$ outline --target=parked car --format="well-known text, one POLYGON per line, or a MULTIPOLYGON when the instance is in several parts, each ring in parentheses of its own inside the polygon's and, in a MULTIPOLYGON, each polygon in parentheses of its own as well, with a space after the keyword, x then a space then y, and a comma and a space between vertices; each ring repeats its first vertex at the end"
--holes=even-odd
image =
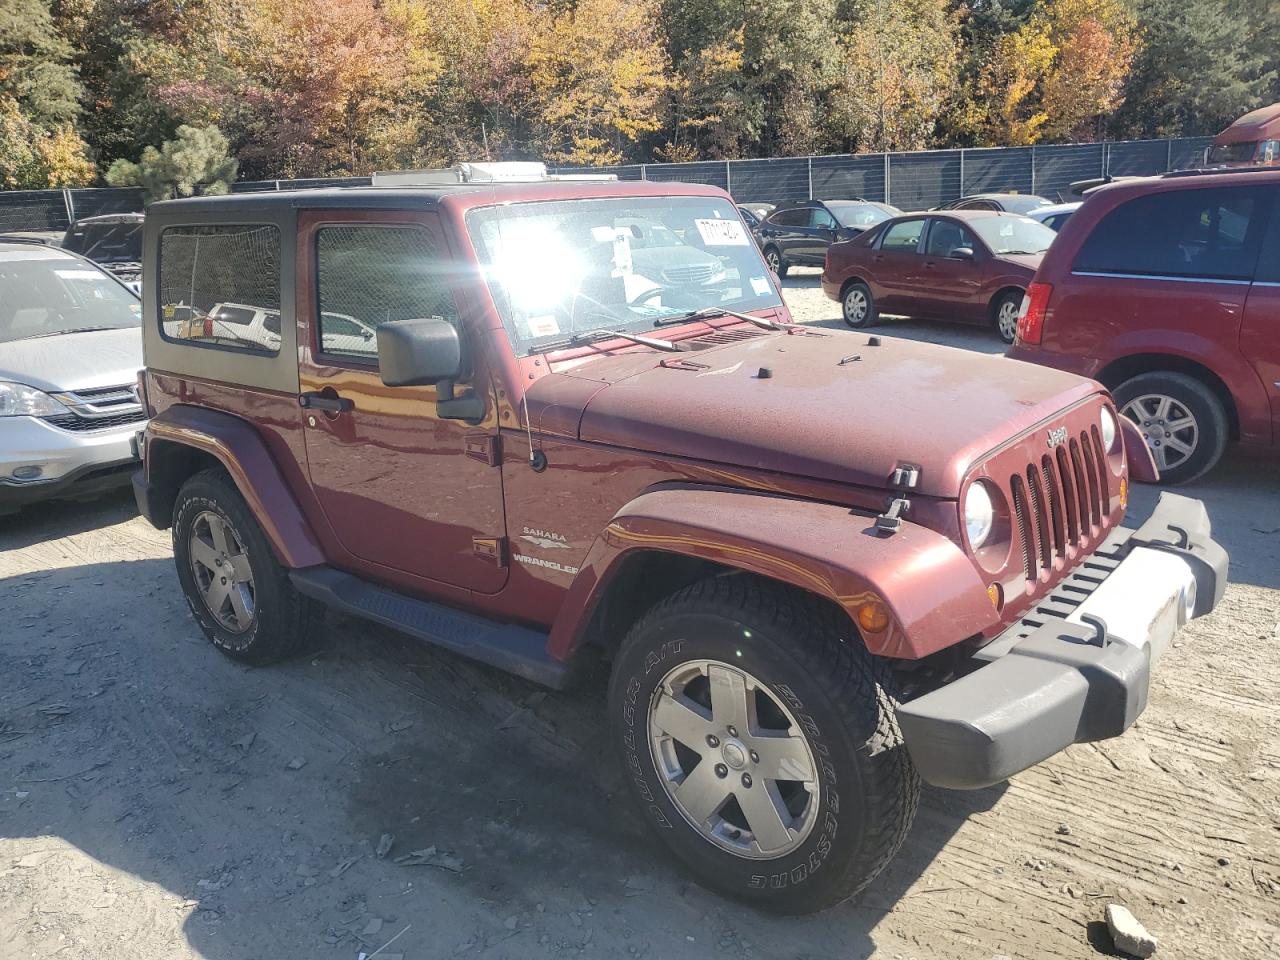
POLYGON ((15 242, 34 242, 46 245, 60 246, 65 231, 39 230, 19 230, 0 233, 0 242, 10 241, 15 242))
POLYGON ((85 496, 125 484, 138 465, 133 443, 146 417, 137 396, 137 377, 143 361, 140 322, 141 309, 137 296, 88 260, 44 244, 0 241, 0 512, 9 512, 36 500, 85 496))
POLYGON ((792 201, 780 204, 760 223, 754 233, 771 271, 784 278, 792 265, 823 265, 826 249, 833 243, 854 237, 871 227, 902 212, 890 205, 858 199, 792 201))
POLYGON ((776 207, 776 203, 761 201, 749 201, 738 204, 739 211, 748 211, 757 221, 762 220, 776 207))
POLYGON ((1060 230, 1080 206, 1082 201, 1076 201, 1068 203, 1055 204, 1034 209, 1026 215, 1032 219, 1043 224, 1056 232, 1060 230))
POLYGON ((728 194, 706 185, 516 177, 491 166, 405 176, 397 188, 274 192, 156 202, 147 212, 146 401, 153 414, 135 490, 144 517, 172 533, 178 582, 202 631, 227 656, 263 664, 309 647, 326 606, 382 624, 555 688, 591 681, 601 657, 612 662, 606 719, 638 816, 707 887, 790 914, 818 910, 865 888, 904 841, 922 779, 950 788, 983 788, 1076 742, 1120 735, 1144 708, 1152 665, 1185 620, 1212 610, 1224 589, 1227 563, 1200 502, 1168 495, 1138 530, 1121 526, 1131 476, 1154 476, 1149 453, 1097 383, 1065 373, 929 344, 796 326, 728 194), (207 311, 230 302, 281 315, 279 350, 172 338, 164 327, 169 306, 207 311), (324 345, 328 315, 355 317, 376 330, 376 354, 345 355, 324 345), (679 236, 659 267, 632 256, 636 217, 679 236), (706 251, 721 259, 725 280, 668 291, 664 277, 684 263, 700 273, 706 251))
POLYGON ((755 230, 760 224, 762 217, 757 215, 754 210, 747 206, 739 205, 738 210, 744 221, 748 229, 754 233, 755 230))
POLYGON ((1139 426, 1167 483, 1186 482, 1210 470, 1230 442, 1275 450, 1280 430, 1280 171, 1254 167, 1215 173, 1180 173, 1130 180, 1098 188, 1062 231, 1031 283, 1011 356, 1090 376, 1110 387, 1124 415, 1139 426))
POLYGON ((1213 144, 1206 152, 1205 160, 1206 166, 1238 167, 1259 165, 1264 166, 1280 166, 1280 102, 1246 113, 1215 137, 1213 144))
POLYGON ((141 244, 144 213, 119 213, 83 218, 70 225, 62 240, 62 247, 92 260, 116 276, 136 293, 141 292, 141 244))
POLYGON ((1032 194, 1002 193, 986 193, 965 196, 943 204, 933 209, 940 210, 977 210, 996 211, 1027 215, 1033 211, 1052 204, 1051 200, 1032 194))
POLYGON ((821 282, 826 295, 840 302, 845 323, 857 329, 877 324, 881 312, 933 319, 990 323, 1005 341, 1012 343, 1023 295, 1055 233, 1046 227, 1024 216, 986 211, 967 210, 900 216, 852 241, 833 245, 828 252, 821 282))

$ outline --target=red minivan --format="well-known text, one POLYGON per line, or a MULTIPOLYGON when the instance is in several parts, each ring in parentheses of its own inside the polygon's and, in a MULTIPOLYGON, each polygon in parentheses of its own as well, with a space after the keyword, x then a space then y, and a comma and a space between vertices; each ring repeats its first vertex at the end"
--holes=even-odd
POLYGON ((1191 481, 1214 466, 1228 442, 1274 449, 1280 436, 1280 170, 1255 167, 1208 173, 1193 171, 1116 182, 1092 191, 1045 256, 1024 300, 1016 342, 1007 355, 1096 378, 1112 390, 1119 409, 1139 426, 1167 483, 1191 481))

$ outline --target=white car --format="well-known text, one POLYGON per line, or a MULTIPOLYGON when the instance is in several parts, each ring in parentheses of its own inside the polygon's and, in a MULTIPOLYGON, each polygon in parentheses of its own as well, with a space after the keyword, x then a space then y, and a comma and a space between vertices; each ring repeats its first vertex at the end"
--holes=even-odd
POLYGON ((1038 208, 1026 214, 1030 218, 1042 223, 1057 233, 1061 228, 1080 206, 1082 201, 1076 201, 1067 203, 1057 204, 1038 208))
POLYGON ((134 438, 145 425, 146 413, 138 397, 137 374, 143 363, 138 296, 90 260, 54 247, 30 242, 0 241, 0 514, 40 499, 82 496, 127 483, 138 464, 134 438))

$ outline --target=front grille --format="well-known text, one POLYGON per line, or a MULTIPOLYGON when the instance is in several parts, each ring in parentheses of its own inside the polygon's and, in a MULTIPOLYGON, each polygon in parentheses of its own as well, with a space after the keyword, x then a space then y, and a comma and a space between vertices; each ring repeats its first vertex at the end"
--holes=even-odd
POLYGON ((704 283, 710 280, 722 268, 717 264, 687 264, 663 268, 662 279, 668 283, 704 283))
POLYGON ((143 410, 139 409, 131 412, 90 419, 85 419, 74 413, 65 414, 44 418, 46 422, 61 429, 74 432, 84 432, 110 429, 134 423, 144 422, 147 416, 143 410))
POLYGON ((1069 549, 1080 546, 1098 530, 1108 513, 1109 476, 1098 430, 1093 428, 1073 437, 1011 477, 1009 483, 1013 508, 1012 517, 1027 580, 1037 580, 1042 572, 1051 569, 1056 559, 1066 557, 1069 549))

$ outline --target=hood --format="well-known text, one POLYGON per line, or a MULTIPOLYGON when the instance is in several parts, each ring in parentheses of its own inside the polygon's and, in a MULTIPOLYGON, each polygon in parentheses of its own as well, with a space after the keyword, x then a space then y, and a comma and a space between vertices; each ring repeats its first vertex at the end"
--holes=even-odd
POLYGON ((996 259, 1022 268, 1033 274, 1038 270, 1044 255, 1042 254, 1001 254, 996 256, 996 259))
POLYGON ((1094 382, 1060 371, 995 356, 885 336, 873 347, 867 334, 807 328, 792 334, 732 330, 744 340, 679 354, 632 351, 601 357, 539 379, 527 393, 534 428, 618 447, 884 489, 898 464, 920 466, 918 493, 954 499, 970 466, 1000 445, 1099 390, 1094 382))
POLYGON ((133 384, 144 362, 140 327, 122 329, 62 334, 0 343, 0 380, 20 382, 47 392, 73 391, 133 384))

